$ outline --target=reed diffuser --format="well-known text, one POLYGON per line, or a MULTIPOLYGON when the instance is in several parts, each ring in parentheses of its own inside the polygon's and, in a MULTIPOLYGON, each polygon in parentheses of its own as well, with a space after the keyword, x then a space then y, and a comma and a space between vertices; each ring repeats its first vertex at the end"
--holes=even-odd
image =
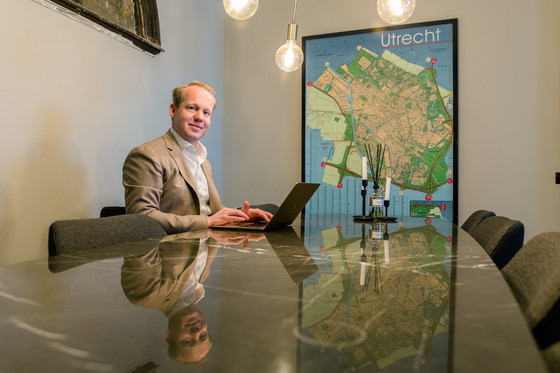
POLYGON ((383 215, 384 197, 380 190, 379 179, 381 171, 383 167, 386 146, 381 144, 376 144, 375 154, 373 153, 370 145, 368 144, 365 149, 369 167, 372 175, 373 185, 373 191, 370 197, 370 203, 371 209, 370 216, 375 218, 384 216, 383 215))

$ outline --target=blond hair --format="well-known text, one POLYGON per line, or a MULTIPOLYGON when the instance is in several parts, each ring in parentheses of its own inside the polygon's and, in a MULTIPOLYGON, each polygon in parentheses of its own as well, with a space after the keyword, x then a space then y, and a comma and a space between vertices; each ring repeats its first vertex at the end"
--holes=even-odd
POLYGON ((204 82, 198 81, 193 81, 188 84, 179 86, 174 89, 172 93, 172 101, 174 106, 178 108, 181 104, 183 99, 183 93, 188 87, 193 86, 197 86, 205 89, 213 95, 215 101, 214 108, 217 104, 214 88, 208 84, 204 82))

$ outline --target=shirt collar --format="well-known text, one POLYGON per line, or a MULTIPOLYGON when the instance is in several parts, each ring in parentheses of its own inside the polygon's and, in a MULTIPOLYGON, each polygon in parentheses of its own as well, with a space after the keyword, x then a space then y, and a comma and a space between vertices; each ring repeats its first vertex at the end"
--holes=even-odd
POLYGON ((203 158, 201 159, 206 159, 207 155, 207 151, 204 145, 199 141, 194 145, 180 136, 173 128, 169 128, 176 141, 182 152, 183 151, 187 149, 194 148, 198 157, 203 158))

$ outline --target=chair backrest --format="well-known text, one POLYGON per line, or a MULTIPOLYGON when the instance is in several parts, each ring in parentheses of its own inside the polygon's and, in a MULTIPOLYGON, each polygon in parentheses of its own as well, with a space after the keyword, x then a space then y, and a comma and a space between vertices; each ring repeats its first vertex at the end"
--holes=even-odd
MULTIPOLYGON (((560 295, 556 301, 556 302, 550 309, 544 318, 540 319, 533 329, 533 333, 541 349, 545 349, 554 344, 560 344, 560 295)), ((558 356, 558 362, 560 365, 560 353, 558 356)))
POLYGON ((501 216, 490 216, 479 223, 474 230, 472 235, 475 239, 486 251, 493 260, 498 268, 502 269, 515 255, 519 251, 523 245, 524 237, 524 226, 520 221, 514 220, 501 216))
POLYGON ((509 284, 516 298, 528 321, 529 325, 533 328, 546 317, 549 312, 554 309, 560 297, 560 232, 549 232, 539 234, 526 243, 513 259, 502 269, 503 276, 509 284))
POLYGON ((477 210, 471 214, 463 224, 461 228, 466 231, 470 234, 472 235, 473 232, 476 227, 481 221, 491 216, 495 216, 495 213, 491 211, 485 210, 477 210))
POLYGON ((65 253, 115 245, 121 243, 141 240, 152 237, 164 237, 166 233, 159 223, 149 216, 140 214, 128 214, 109 217, 85 219, 61 220, 53 222, 49 228, 49 239, 48 246, 49 256, 52 256, 65 253))
POLYGON ((104 206, 100 211, 100 217, 106 217, 126 214, 126 210, 124 206, 104 206))

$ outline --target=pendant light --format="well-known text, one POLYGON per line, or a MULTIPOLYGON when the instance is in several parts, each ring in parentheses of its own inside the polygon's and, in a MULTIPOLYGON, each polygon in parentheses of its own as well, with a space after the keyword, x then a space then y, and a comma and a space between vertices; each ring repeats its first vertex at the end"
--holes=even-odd
POLYGON ((288 72, 292 72, 298 70, 302 65, 304 57, 303 52, 297 43, 297 25, 295 22, 297 6, 297 0, 294 0, 294 8, 293 12, 292 23, 288 25, 287 38, 287 42, 277 50, 275 57, 276 63, 281 70, 288 72))
POLYGON ((259 0, 223 0, 223 5, 226 12, 229 16, 237 20, 245 20, 253 16, 257 10, 259 4, 259 0))
POLYGON ((399 24, 404 22, 408 20, 411 16, 414 11, 415 7, 416 0, 377 0, 377 11, 382 20, 388 23, 393 24, 399 24))

